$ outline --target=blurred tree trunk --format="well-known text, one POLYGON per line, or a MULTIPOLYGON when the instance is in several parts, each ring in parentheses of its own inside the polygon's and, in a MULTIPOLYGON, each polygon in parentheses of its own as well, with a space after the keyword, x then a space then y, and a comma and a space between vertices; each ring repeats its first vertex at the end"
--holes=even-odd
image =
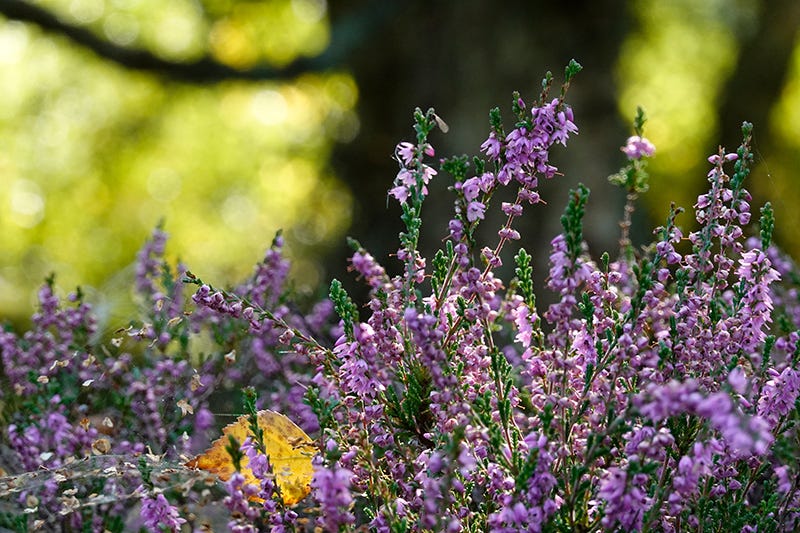
POLYGON ((753 123, 755 136, 766 140, 769 135, 769 117, 771 108, 779 99, 789 72, 796 38, 800 27, 800 3, 796 0, 762 0, 758 14, 758 19, 751 21, 751 26, 740 35, 740 52, 734 73, 728 81, 719 108, 721 138, 712 148, 712 153, 719 143, 732 152, 741 142, 741 125, 744 120, 753 123))
MULTIPOLYGON (((800 220, 795 206, 800 192, 796 171, 798 160, 796 140, 776 137, 777 131, 771 121, 771 114, 787 85, 792 69, 793 56, 800 26, 800 3, 795 0, 765 0, 761 3, 758 19, 752 22, 752 31, 744 35, 735 72, 728 82, 719 111, 722 144, 731 153, 741 144, 741 125, 744 120, 753 123, 754 171, 744 186, 753 193, 752 211, 754 223, 758 219, 760 206, 769 201, 774 205, 776 220, 775 242, 796 259, 800 251, 800 238, 794 229, 800 220)), ((710 147, 711 153, 717 149, 717 144, 710 147)))

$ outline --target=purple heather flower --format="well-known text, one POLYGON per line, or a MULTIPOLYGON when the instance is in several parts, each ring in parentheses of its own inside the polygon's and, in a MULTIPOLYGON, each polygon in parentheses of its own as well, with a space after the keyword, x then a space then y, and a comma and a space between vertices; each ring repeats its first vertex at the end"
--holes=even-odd
POLYGON ((502 259, 495 251, 488 247, 481 248, 481 254, 485 259, 490 268, 497 268, 502 266, 502 259))
POLYGON ((160 533, 164 531, 175 532, 180 531, 181 524, 186 523, 185 519, 181 517, 177 509, 169 503, 163 494, 160 493, 154 497, 152 496, 147 496, 142 499, 140 514, 146 528, 153 532, 160 533))
POLYGON ((572 342, 572 349, 582 357, 585 365, 597 365, 597 353, 594 339, 585 328, 584 328, 576 332, 572 342))
POLYGON ((637 160, 643 157, 651 157, 655 152, 655 146, 646 138, 638 136, 630 136, 626 142, 626 146, 622 147, 621 149, 630 160, 637 160))
POLYGON ((614 529, 618 526, 624 531, 630 532, 641 531, 644 515, 652 504, 652 498, 648 496, 646 490, 648 478, 647 474, 636 474, 631 476, 622 468, 612 467, 605 478, 599 483, 598 497, 605 502, 603 517, 601 521, 602 525, 609 529, 614 529))
POLYGON ((569 135, 577 132, 577 128, 572 120, 571 110, 556 98, 549 103, 531 110, 531 119, 532 127, 520 126, 508 133, 502 143, 497 139, 497 135, 494 131, 480 147, 492 161, 498 161, 504 144, 505 150, 503 165, 497 175, 497 182, 506 186, 513 179, 525 187, 533 189, 538 185, 537 174, 549 178, 555 175, 557 169, 548 163, 550 147, 556 143, 565 144, 569 135))
MULTIPOLYGON (((251 506, 249 502, 251 498, 256 497, 261 492, 259 488, 251 484, 246 483, 245 477, 240 472, 234 472, 225 484, 228 494, 224 499, 224 503, 233 518, 228 525, 230 530, 251 531, 255 531, 254 525, 260 516, 260 511, 256 506, 251 506), (246 529, 249 525, 251 529, 246 529)), ((265 507, 270 506, 269 510, 274 512, 275 508, 274 503, 270 500, 266 500, 265 507)))
POLYGON ((359 250, 352 255, 351 260, 352 267, 361 275, 370 286, 377 289, 385 285, 389 281, 384 268, 375 260, 373 256, 364 250, 359 250))
POLYGON ((163 260, 166 245, 167 235, 159 226, 153 230, 150 238, 140 250, 137 255, 136 268, 136 288, 138 293, 149 296, 156 294, 159 290, 156 282, 162 274, 163 260))
POLYGON ((699 442, 695 442, 691 453, 680 458, 677 468, 673 475, 672 485, 674 492, 669 498, 670 504, 674 507, 670 510, 676 514, 680 512, 680 504, 697 494, 702 479, 712 474, 713 454, 721 452, 712 445, 705 446, 699 442))
POLYGON ((781 465, 775 467, 774 470, 776 477, 778 481, 778 489, 781 493, 786 494, 791 490, 793 484, 792 473, 787 465, 781 465))
POLYGON ((467 180, 461 184, 461 189, 463 193, 466 200, 469 201, 475 200, 479 195, 481 191, 481 186, 480 179, 476 177, 472 177, 467 180))
MULTIPOLYGON (((728 162, 730 161, 734 161, 738 159, 738 155, 735 153, 730 153, 723 156, 722 161, 728 162)), ((717 153, 707 158, 708 162, 713 165, 717 165, 720 161, 720 157, 717 153)))
POLYGON ((518 195, 520 201, 526 201, 531 204, 541 203, 540 195, 536 192, 526 188, 520 188, 518 195))
POLYGON ((779 373, 774 369, 768 369, 767 372, 770 378, 762 387, 757 409, 758 414, 766 419, 774 426, 783 417, 795 409, 795 403, 800 393, 800 373, 790 366, 779 373))
MULTIPOLYGON (((560 235, 554 239, 547 285, 556 295, 541 324, 536 308, 495 276, 501 254, 466 231, 486 216, 497 185, 515 183, 517 199, 499 206, 509 220, 499 232, 502 241, 521 238, 510 222, 522 214, 524 203, 540 203, 537 180, 555 175, 548 151, 577 132, 571 109, 558 99, 526 108, 513 131, 493 131, 482 147, 492 170, 457 183, 456 217, 448 225, 455 257, 449 264, 435 263, 435 273, 446 272, 446 280, 430 293, 425 258, 406 242, 396 256, 407 268, 394 278, 367 252, 359 249, 351 259, 352 270, 369 285, 369 299, 349 338, 326 322, 334 303, 327 301, 305 318, 285 300, 288 268, 279 237, 247 283, 229 292, 200 286, 193 298, 200 308, 187 319, 174 292, 163 287, 163 238, 158 232, 140 254, 136 282, 154 304, 145 322, 126 342, 142 341, 142 349, 110 356, 90 370, 80 367, 87 342, 79 333, 93 327, 83 307, 63 312, 50 286, 42 289, 34 331, 22 338, 0 330, 0 353, 6 379, 25 402, 36 400, 44 382, 69 377, 58 386, 95 379, 94 387, 121 392, 130 399, 129 417, 115 428, 114 454, 142 453, 146 444, 176 455, 189 447, 174 435, 191 420, 180 421, 176 400, 195 407, 194 440, 214 422, 205 399, 217 386, 252 384, 262 392, 258 407, 282 410, 305 428, 320 429, 313 410, 302 401, 308 387, 325 414, 328 467, 317 457, 312 485, 316 502, 302 509, 318 513, 309 522, 275 500, 268 459, 246 441, 242 448, 261 486, 248 485, 235 473, 226 484, 231 531, 289 531, 297 521, 326 530, 369 528, 388 533, 400 519, 410 528, 451 531, 476 525, 494 531, 542 531, 552 527, 551 519, 578 515, 608 530, 674 529, 679 516, 684 529, 699 529, 698 499, 728 495, 758 508, 761 489, 772 490, 776 480, 787 516, 798 506, 793 467, 781 465, 768 448, 800 395, 800 375, 794 363, 800 336, 781 323, 770 359, 760 362, 776 310, 800 328, 800 290, 792 285, 794 266, 774 250, 759 251, 759 239, 745 243, 742 226, 751 220, 750 194, 732 186, 722 167, 734 154, 712 156, 711 191, 699 197, 696 206, 700 229, 690 235, 687 256, 675 251, 683 236, 674 224, 658 230, 654 268, 645 270, 637 258, 624 257, 602 269, 560 235), (163 327, 176 317, 191 323, 192 334, 211 329, 209 339, 225 349, 212 348, 210 362, 195 371, 182 355, 192 352, 176 328, 163 327), (764 472, 764 465, 774 468, 775 478, 744 495, 749 470, 764 472), (577 500, 589 509, 574 509, 563 488, 578 488, 577 500), (376 487, 381 491, 378 509, 368 495, 376 487), (490 268, 476 267, 478 250, 490 268), (277 320, 265 319, 260 309, 268 310, 277 320), (320 344, 306 340, 322 332, 320 344)), ((51 467, 90 450, 92 432, 71 423, 96 407, 48 404, 37 414, 11 417, 6 439, 25 468, 51 467)), ((435 152, 425 141, 397 145, 394 155, 401 167, 389 194, 401 202, 420 201, 436 171, 421 161, 435 152)), ((161 494, 145 498, 141 514, 148 527, 175 530, 184 522, 161 494)), ((623 151, 632 161, 653 155, 655 149, 647 139, 632 137, 623 151)), ((58 485, 51 482, 41 490, 57 497, 58 485)))
POLYGON ((413 172, 407 168, 402 168, 398 173, 394 183, 407 187, 412 187, 416 185, 416 179, 413 172))
POLYGON ((486 207, 483 203, 477 201, 473 201, 468 204, 467 209, 466 217, 469 222, 474 222, 477 220, 484 218, 484 214, 486 207))
MULTIPOLYGON (((431 167, 427 165, 422 165, 422 181, 424 185, 427 185, 433 177, 439 173, 431 167)), ((423 185, 423 194, 427 194, 427 190, 423 185)))
POLYGON ((533 328, 532 323, 538 318, 535 313, 532 313, 530 308, 523 302, 521 297, 517 297, 516 305, 512 310, 512 316, 517 329, 517 334, 514 340, 519 343, 525 348, 530 347, 533 328))
POLYGON ((455 219, 451 219, 448 224, 451 239, 456 242, 460 241, 463 237, 463 232, 464 228, 463 223, 459 220, 455 219))
MULTIPOLYGON (((420 168, 416 170, 416 164, 410 154, 411 148, 409 143, 402 143, 398 147, 398 152, 402 166, 397 175, 394 181, 394 186, 389 190, 389 195, 395 197, 401 204, 405 204, 412 192, 419 187, 418 193, 425 197, 428 193, 427 185, 430 181, 438 172, 428 165, 422 163, 420 168)), ((425 145, 423 152, 428 155, 432 156, 434 152, 433 147, 429 145, 425 145)))
POLYGON ((558 503, 550 496, 558 482, 550 471, 553 459, 549 451, 547 438, 537 433, 531 433, 526 436, 520 445, 531 453, 535 453, 535 464, 534 471, 523 490, 518 495, 509 492, 514 485, 513 479, 503 478, 499 469, 492 469, 497 476, 494 480, 490 473, 489 491, 501 509, 489 516, 488 522, 491 531, 514 532, 518 531, 541 532, 548 519, 558 508, 558 503))
POLYGON ((481 190, 486 193, 490 192, 496 185, 496 179, 494 175, 490 172, 484 172, 479 178, 480 186, 481 190))
POLYGON ((513 240, 515 241, 520 239, 520 233, 512 228, 505 227, 498 231, 498 235, 499 235, 501 239, 513 240))
POLYGON ((681 260, 681 256, 675 250, 672 242, 668 241, 661 241, 656 244, 656 250, 658 254, 665 258, 668 265, 673 265, 678 264, 681 260))
POLYGON ((200 431, 204 431, 211 428, 214 423, 214 416, 212 412, 206 407, 202 407, 196 411, 194 423, 196 430, 200 431))
POLYGON ((414 152, 415 148, 414 145, 408 142, 400 142, 397 146, 395 152, 398 157, 398 160, 405 166, 411 165, 414 159, 414 152))
POLYGON ((515 216, 513 217, 521 216, 523 212, 523 207, 518 203, 514 203, 504 202, 501 204, 501 208, 504 213, 509 216, 515 216))
POLYGON ((409 196, 409 189, 405 186, 399 185, 394 187, 389 190, 389 195, 393 196, 397 200, 402 204, 405 204, 409 196))
POLYGON ((353 503, 353 497, 350 490, 353 473, 349 470, 335 465, 329 468, 324 467, 319 463, 315 468, 311 485, 314 492, 314 497, 321 507, 321 513, 316 523, 326 531, 339 531, 341 527, 355 523, 355 517, 351 511, 353 503))
POLYGON ((720 391, 705 396, 698 391, 698 381, 688 380, 684 382, 673 381, 661 387, 653 383, 636 399, 641 414, 656 422, 681 413, 694 413, 709 420, 711 427, 719 431, 725 442, 737 456, 745 457, 764 454, 773 440, 767 421, 760 416, 749 417, 736 408, 731 398, 727 393, 720 391))
POLYGON ((766 255, 759 250, 752 250, 743 252, 737 274, 740 279, 748 283, 743 300, 745 304, 742 308, 741 315, 741 338, 739 342, 742 348, 748 352, 756 351, 758 345, 763 342, 767 334, 766 329, 772 318, 773 302, 769 287, 772 283, 780 279, 780 274, 772 266, 766 255))
POLYGON ((578 134, 578 130, 577 126, 574 122, 574 118, 572 108, 567 107, 562 111, 558 112, 556 116, 556 121, 557 125, 551 137, 551 141, 566 146, 566 142, 569 134, 578 134))
POLYGON ((494 160, 498 159, 502 146, 495 133, 491 132, 489 136, 485 142, 481 144, 481 150, 486 154, 489 159, 494 160))
POLYGON ((739 365, 729 372, 727 379, 728 383, 735 392, 739 394, 744 394, 747 388, 748 382, 747 378, 743 369, 739 365))

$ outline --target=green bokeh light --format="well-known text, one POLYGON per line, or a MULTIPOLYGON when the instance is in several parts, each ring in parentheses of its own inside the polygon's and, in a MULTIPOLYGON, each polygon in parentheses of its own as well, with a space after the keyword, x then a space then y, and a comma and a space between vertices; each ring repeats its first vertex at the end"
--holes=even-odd
MULTIPOLYGON (((0 182, 0 227, 0 316, 19 319, 29 313, 37 286, 53 271, 61 288, 92 285, 104 292, 126 290, 135 253, 160 219, 171 236, 170 252, 209 279, 230 283, 249 273, 279 228, 286 230, 289 256, 296 262, 293 274, 300 289, 313 287, 321 281, 321 268, 314 261, 323 248, 344 235, 353 207, 350 194, 326 167, 332 142, 352 140, 359 126, 354 109, 359 94, 350 75, 335 72, 314 74, 282 82, 226 82, 198 86, 169 82, 108 63, 66 40, 19 22, 0 22, 0 182)), ((323 49, 329 37, 324 3, 309 0, 260 3, 219 2, 204 12, 191 2, 72 0, 39 2, 71 24, 80 24, 116 44, 147 49, 168 60, 189 60, 208 54, 233 66, 246 66, 237 57, 256 63, 280 64, 323 49), (238 32, 235 51, 218 39, 219 26, 232 23, 238 32)))
POLYGON ((657 147, 657 157, 652 161, 650 191, 641 199, 659 220, 668 214, 670 200, 682 206, 691 206, 704 175, 697 163, 705 162, 707 145, 718 135, 716 111, 717 98, 735 64, 737 49, 733 29, 752 7, 753 2, 720 0, 701 2, 686 0, 663 2, 641 0, 631 2, 634 18, 638 21, 639 29, 628 36, 621 50, 617 74, 620 86, 619 109, 631 121, 637 106, 644 106, 648 118, 644 133, 657 147))

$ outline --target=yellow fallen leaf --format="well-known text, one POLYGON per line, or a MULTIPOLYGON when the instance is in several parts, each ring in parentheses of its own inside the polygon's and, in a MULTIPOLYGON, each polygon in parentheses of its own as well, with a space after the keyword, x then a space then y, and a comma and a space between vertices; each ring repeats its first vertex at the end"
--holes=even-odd
MULTIPOLYGON (((312 459, 316 452, 313 442, 306 433, 287 417, 279 413, 267 410, 258 411, 258 423, 263 432, 263 443, 284 503, 288 505, 294 505, 308 495, 313 472, 312 459)), ((249 428, 248 415, 243 415, 223 429, 222 436, 214 442, 208 450, 187 463, 186 467, 202 469, 215 474, 223 481, 227 481, 235 471, 230 455, 225 449, 229 444, 229 436, 233 436, 241 445, 248 436, 253 436, 249 428)), ((245 478, 245 483, 260 486, 260 482, 253 474, 248 465, 248 459, 245 455, 241 462, 241 473, 245 478)))

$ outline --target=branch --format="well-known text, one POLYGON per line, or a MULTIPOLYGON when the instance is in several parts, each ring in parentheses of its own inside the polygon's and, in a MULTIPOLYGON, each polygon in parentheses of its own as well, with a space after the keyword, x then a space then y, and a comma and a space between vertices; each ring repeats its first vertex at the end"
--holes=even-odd
POLYGON ((303 73, 321 71, 339 66, 368 33, 378 30, 381 26, 398 7, 400 3, 386 1, 365 3, 365 8, 342 19, 333 29, 330 46, 321 55, 311 58, 300 58, 281 68, 262 65, 246 70, 239 70, 207 57, 191 62, 177 62, 164 59, 147 50, 119 46, 101 38, 87 28, 66 23, 48 10, 21 0, 0 0, 0 14, 10 19, 32 23, 49 32, 65 36, 102 58, 109 60, 129 69, 150 72, 179 81, 200 84, 213 83, 228 80, 247 80, 256 81, 290 79, 303 73))

